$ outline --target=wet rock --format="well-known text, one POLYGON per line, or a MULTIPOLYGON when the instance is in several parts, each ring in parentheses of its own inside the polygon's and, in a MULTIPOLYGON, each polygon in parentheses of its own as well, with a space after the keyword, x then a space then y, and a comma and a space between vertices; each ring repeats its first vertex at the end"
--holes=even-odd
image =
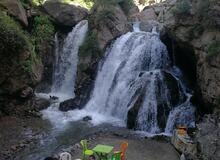
POLYGON ((216 113, 212 115, 208 115, 203 118, 202 122, 201 122, 197 125, 198 129, 198 131, 196 137, 199 147, 199 154, 202 159, 206 159, 219 160, 220 158, 220 117, 220 113, 216 113))
POLYGON ((28 86, 23 89, 22 90, 20 94, 20 97, 23 98, 28 98, 33 97, 34 93, 33 89, 30 87, 28 86))
POLYGON ((70 110, 79 109, 80 107, 77 103, 76 99, 71 99, 67 100, 63 102, 61 102, 59 106, 59 110, 65 112, 70 110))
POLYGON ((196 155, 197 155, 197 143, 186 134, 187 135, 182 135, 178 134, 178 131, 176 130, 174 130, 174 133, 171 139, 171 142, 178 151, 185 154, 196 155))
POLYGON ((82 120, 87 122, 92 120, 92 117, 91 116, 87 116, 83 118, 84 119, 82 120))
POLYGON ((46 1, 43 6, 43 7, 48 14, 52 17, 54 18, 55 22, 56 22, 64 26, 67 26, 72 27, 80 21, 84 19, 88 16, 88 11, 84 8, 72 5, 67 4, 57 1, 46 1))
POLYGON ((140 91, 138 92, 142 94, 141 95, 137 95, 138 97, 138 98, 133 107, 128 111, 127 122, 127 127, 130 129, 134 129, 136 126, 136 121, 137 117, 140 107, 143 102, 144 95, 144 91, 140 91))
POLYGON ((50 99, 53 100, 58 100, 60 98, 55 96, 50 96, 50 99))
POLYGON ((35 107, 37 110, 41 110, 45 109, 49 107, 51 103, 50 100, 42 98, 40 98, 36 97, 35 100, 35 107))

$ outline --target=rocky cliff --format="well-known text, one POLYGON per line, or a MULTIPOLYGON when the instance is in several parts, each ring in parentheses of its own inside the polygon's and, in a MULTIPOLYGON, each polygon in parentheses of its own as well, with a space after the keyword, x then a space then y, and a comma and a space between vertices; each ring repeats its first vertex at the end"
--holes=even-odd
POLYGON ((138 15, 141 22, 141 26, 143 30, 148 30, 152 28, 152 24, 158 25, 159 30, 161 33, 161 37, 166 44, 173 58, 173 63, 179 66, 188 77, 195 92, 198 111, 201 111, 206 114, 214 111, 214 114, 199 118, 203 119, 197 123, 197 129, 196 140, 198 144, 197 148, 198 152, 195 156, 200 159, 219 159, 219 127, 219 113, 220 105, 219 101, 220 93, 220 18, 220 2, 217 0, 166 0, 168 1, 147 7, 138 15))
MULTIPOLYGON (((0 78, 0 112, 3 112, 5 114, 26 114, 29 110, 36 109, 36 104, 34 100, 34 91, 35 87, 41 80, 43 75, 44 69, 44 62, 43 64, 45 58, 52 48, 51 45, 51 36, 53 36, 53 27, 49 20, 47 16, 34 16, 28 15, 28 9, 24 8, 22 3, 18 0, 12 1, 4 1, 4 0, 0 2, 0 46, 0 78)), ((26 7, 30 9, 32 4, 27 3, 26 7)))
POLYGON ((168 0, 164 2, 156 5, 146 7, 140 14, 140 18, 142 25, 151 23, 155 23, 159 22, 161 28, 164 28, 172 42, 173 47, 171 47, 174 55, 175 62, 181 67, 184 72, 189 75, 192 81, 196 84, 194 87, 197 95, 201 95, 198 101, 203 102, 206 110, 212 110, 214 106, 219 108, 220 106, 219 102, 220 92, 220 49, 220 34, 219 29, 220 21, 219 17, 220 9, 220 4, 218 0, 203 0, 205 1, 197 0, 192 1, 188 0, 168 0))

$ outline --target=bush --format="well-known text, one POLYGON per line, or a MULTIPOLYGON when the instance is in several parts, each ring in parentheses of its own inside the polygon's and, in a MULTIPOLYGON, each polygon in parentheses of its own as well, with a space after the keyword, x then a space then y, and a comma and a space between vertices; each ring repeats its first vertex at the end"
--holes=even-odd
POLYGON ((50 21, 48 16, 39 16, 34 18, 34 27, 32 33, 33 31, 33 37, 36 45, 43 43, 43 42, 51 40, 53 37, 53 35, 55 31, 54 27, 51 21, 50 21))
POLYGON ((218 55, 219 53, 220 55, 220 41, 216 41, 212 43, 208 46, 208 53, 207 58, 210 59, 218 55))
POLYGON ((180 16, 185 15, 186 15, 190 14, 190 10, 191 8, 189 0, 178 0, 175 6, 176 7, 174 7, 172 12, 174 13, 172 14, 175 14, 179 16, 182 15, 180 16))
POLYGON ((69 4, 78 5, 85 8, 90 9, 92 8, 94 3, 93 0, 60 0, 63 2, 69 4))
POLYGON ((21 65, 22 69, 26 72, 31 73, 32 71, 32 66, 34 63, 38 63, 40 62, 35 52, 35 48, 31 43, 31 39, 29 35, 22 30, 18 23, 17 23, 11 18, 5 14, 0 12, 0 53, 5 55, 0 55, 2 58, 11 59, 17 60, 17 63, 21 65), (21 52, 28 52, 30 53, 30 57, 26 60, 21 62, 15 56, 19 57, 19 53, 23 53, 21 52))
POLYGON ((27 50, 31 49, 31 44, 29 40, 29 38, 26 33, 24 33, 18 23, 17 23, 11 18, 5 14, 0 12, 0 52, 10 54, 18 52, 23 50, 27 50))

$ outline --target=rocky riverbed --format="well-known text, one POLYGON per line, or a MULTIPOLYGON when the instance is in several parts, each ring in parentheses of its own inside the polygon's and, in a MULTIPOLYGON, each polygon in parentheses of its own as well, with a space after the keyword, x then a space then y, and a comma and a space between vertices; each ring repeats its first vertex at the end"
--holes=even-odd
POLYGON ((3 119, 1 119, 0 126, 1 133, 0 134, 0 145, 1 143, 0 154, 1 160, 13 159, 16 160, 36 160, 43 159, 48 156, 57 156, 60 152, 64 151, 68 151, 72 154, 73 158, 79 158, 81 154, 81 147, 79 143, 80 139, 88 139, 90 148, 94 147, 97 144, 105 144, 115 146, 116 149, 118 149, 121 142, 126 140, 129 144, 127 155, 128 160, 164 160, 177 160, 179 157, 179 155, 170 143, 164 138, 160 139, 155 138, 151 139, 124 128, 113 127, 109 125, 105 124, 98 126, 93 126, 86 122, 77 122, 71 123, 62 130, 56 129, 51 126, 49 122, 38 118, 23 119, 11 117, 6 117, 3 119))

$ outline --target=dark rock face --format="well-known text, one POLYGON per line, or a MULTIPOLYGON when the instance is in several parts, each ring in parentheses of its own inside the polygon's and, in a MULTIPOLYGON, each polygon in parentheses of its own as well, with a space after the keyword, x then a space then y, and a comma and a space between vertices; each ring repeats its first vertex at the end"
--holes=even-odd
POLYGON ((127 120, 127 128, 131 129, 135 128, 136 124, 136 120, 138 113, 139 110, 143 102, 144 95, 144 91, 139 91, 140 96, 139 94, 138 96, 137 94, 138 98, 135 103, 133 107, 128 111, 127 120))
POLYGON ((194 86, 196 89, 196 94, 201 102, 201 97, 205 105, 210 107, 205 110, 213 110, 213 107, 210 106, 219 107, 220 87, 220 72, 219 68, 220 60, 220 56, 218 49, 220 39, 219 24, 220 2, 217 0, 210 1, 208 0, 200 1, 202 0, 187 1, 177 0, 167 0, 165 2, 146 7, 138 16, 141 22, 141 28, 144 30, 150 30, 152 22, 158 24, 159 31, 162 31, 162 37, 164 30, 161 26, 165 27, 166 31, 173 42, 174 57, 177 58, 176 64, 185 72, 189 74, 191 79, 195 85, 194 86), (216 50, 216 53, 211 51, 216 50), (185 9, 181 8, 183 5, 185 9), (190 75, 192 72, 194 76, 190 75))
POLYGON ((46 2, 43 6, 43 7, 48 14, 52 17, 54 18, 55 22, 64 26, 66 26, 73 27, 75 24, 84 19, 88 16, 88 12, 86 9, 79 7, 73 6, 75 5, 70 5, 57 1, 46 1, 46 2))
POLYGON ((70 110, 79 109, 80 107, 78 104, 76 99, 71 99, 67 100, 63 102, 60 103, 59 110, 65 112, 69 111, 70 110))
POLYGON ((1 0, 0 3, 0 7, 1 5, 9 11, 9 14, 13 16, 18 20, 25 26, 28 26, 28 22, 26 12, 21 3, 20 0, 1 0))
POLYGON ((45 109, 49 107, 51 103, 48 99, 38 98, 36 96, 34 102, 35 100, 35 108, 40 111, 41 110, 45 109))
POLYGON ((198 134, 197 132, 196 138, 198 142, 199 148, 199 157, 202 159, 206 159, 219 160, 220 158, 220 129, 219 124, 220 126, 220 121, 219 116, 220 118, 220 113, 216 113, 212 115, 207 115, 207 116, 203 118, 202 122, 201 122, 197 125, 198 129, 198 134))
POLYGON ((23 98, 28 98, 33 97, 34 93, 33 89, 30 87, 26 87, 23 89, 22 90, 20 94, 20 97, 23 98))

